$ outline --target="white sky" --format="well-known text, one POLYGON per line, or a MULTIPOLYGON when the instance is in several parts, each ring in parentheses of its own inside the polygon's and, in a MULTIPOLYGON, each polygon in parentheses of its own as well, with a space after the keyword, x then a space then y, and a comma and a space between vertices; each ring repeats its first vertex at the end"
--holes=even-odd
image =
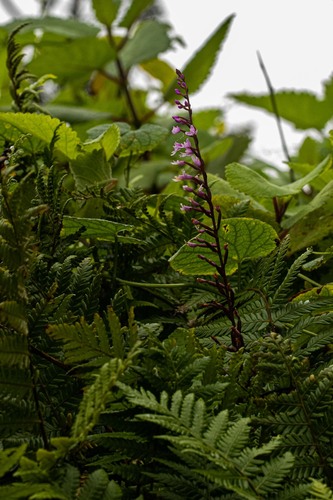
MULTIPOLYGON (((184 64, 214 30, 220 22, 232 13, 236 14, 227 39, 217 62, 213 73, 200 92, 191 100, 194 107, 201 108, 212 106, 222 107, 226 112, 226 122, 229 130, 249 123, 255 127, 255 142, 252 150, 254 154, 280 165, 284 159, 274 118, 263 112, 234 103, 227 99, 227 93, 245 91, 254 93, 267 92, 265 81, 259 66, 256 53, 260 51, 274 88, 279 91, 283 88, 305 89, 320 93, 322 88, 322 81, 328 78, 333 70, 332 45, 333 0, 207 0, 203 1, 183 0, 161 0, 167 16, 176 34, 181 35, 187 46, 185 49, 179 46, 177 50, 162 56, 173 65, 181 69, 184 64)), ((287 123, 283 127, 290 152, 299 143, 303 135, 295 132, 287 123)), ((20 9, 29 14, 37 12, 39 2, 35 0, 12 0, 20 9)), ((7 18, 2 7, 5 0, 0 0, 0 23, 6 22, 7 18)))

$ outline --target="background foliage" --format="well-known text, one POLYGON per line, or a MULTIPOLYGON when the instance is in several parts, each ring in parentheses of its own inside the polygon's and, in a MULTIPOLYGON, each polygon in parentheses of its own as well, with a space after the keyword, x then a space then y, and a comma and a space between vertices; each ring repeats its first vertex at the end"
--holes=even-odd
MULTIPOLYGON (((201 204, 193 224, 193 212, 179 209, 198 199, 198 190, 185 191, 173 180, 181 168, 170 157, 174 144, 172 115, 187 116, 173 105, 177 76, 162 54, 178 42, 169 25, 159 19, 152 1, 93 0, 94 23, 49 17, 45 3, 43 18, 18 20, 0 27, 1 100, 0 123, 1 212, 0 217, 0 382, 1 404, 0 497, 8 499, 115 499, 119 498, 296 499, 333 498, 332 431, 333 416, 332 313, 332 136, 323 132, 330 117, 330 79, 325 84, 325 96, 321 99, 304 92, 268 92, 266 96, 234 95, 235 99, 278 115, 310 133, 284 172, 261 162, 243 160, 250 139, 247 134, 231 135, 223 130, 223 110, 216 108, 193 112, 204 170, 207 199, 220 216, 218 231, 212 230, 212 214, 201 204), (216 240, 224 250, 221 267, 212 262, 216 240), (234 343, 235 317, 243 346, 234 343), (311 138, 312 127, 322 132, 321 141, 311 138)), ((232 26, 232 15, 222 22, 182 68, 191 96, 203 86, 232 26)), ((185 175, 190 176, 190 165, 185 165, 185 175)))

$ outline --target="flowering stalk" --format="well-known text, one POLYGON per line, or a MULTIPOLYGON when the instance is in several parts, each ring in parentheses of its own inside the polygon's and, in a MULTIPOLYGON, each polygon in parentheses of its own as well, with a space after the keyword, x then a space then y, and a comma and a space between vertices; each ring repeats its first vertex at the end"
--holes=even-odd
POLYGON ((171 163, 181 167, 189 167, 195 171, 194 175, 183 170, 182 174, 176 177, 175 181, 190 181, 194 187, 187 184, 182 186, 185 191, 197 197, 198 201, 190 196, 188 205, 181 205, 181 210, 205 215, 211 221, 211 225, 202 222, 193 216, 192 221, 198 231, 198 235, 194 241, 188 242, 189 247, 208 248, 212 251, 212 259, 198 253, 198 258, 202 259, 215 268, 214 280, 207 280, 203 278, 198 278, 198 282, 210 284, 215 287, 226 300, 222 303, 215 301, 206 305, 221 309, 231 322, 231 339, 232 345, 231 350, 236 351, 243 347, 244 343, 241 331, 241 321, 235 306, 235 296, 226 274, 226 267, 228 256, 228 245, 226 244, 221 248, 219 233, 222 217, 220 206, 214 206, 208 180, 205 163, 201 155, 197 131, 193 123, 192 110, 189 97, 189 91, 184 74, 176 69, 178 88, 174 89, 179 98, 175 102, 178 108, 186 112, 187 117, 179 116, 173 116, 175 124, 171 132, 176 135, 182 133, 185 137, 184 142, 175 142, 172 154, 179 158, 171 163), (213 238, 212 243, 200 236, 205 234, 213 238))

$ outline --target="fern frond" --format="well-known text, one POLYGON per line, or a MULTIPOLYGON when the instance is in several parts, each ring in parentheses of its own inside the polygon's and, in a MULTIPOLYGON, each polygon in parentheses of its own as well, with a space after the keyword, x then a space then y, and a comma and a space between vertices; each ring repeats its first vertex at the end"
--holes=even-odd
POLYGON ((49 325, 47 332, 51 338, 62 341, 64 350, 65 362, 75 366, 85 364, 92 367, 99 367, 110 359, 113 354, 109 337, 106 330, 103 320, 96 314, 93 322, 90 326, 84 318, 74 324, 68 324, 62 323, 54 325, 49 325))
POLYGON ((72 429, 72 436, 79 441, 84 440, 97 423, 100 415, 104 410, 113 390, 121 376, 131 363, 133 359, 138 353, 138 346, 134 346, 125 359, 126 360, 113 359, 103 365, 96 376, 94 383, 86 391, 80 405, 79 411, 72 429))
POLYGON ((312 482, 309 492, 310 494, 311 495, 307 497, 307 499, 312 500, 329 500, 333 499, 333 491, 327 486, 321 482, 317 480, 313 479, 312 482))
POLYGON ((311 250, 306 250, 304 253, 294 260, 289 269, 284 279, 275 292, 272 298, 273 304, 278 304, 285 303, 289 295, 293 285, 298 276, 302 269, 302 267, 308 258, 311 253, 311 250))
POLYGON ((81 489, 79 494, 77 497, 78 500, 119 500, 123 497, 122 493, 121 488, 117 485, 115 481, 110 481, 106 472, 102 469, 98 469, 90 474, 88 478, 81 489))

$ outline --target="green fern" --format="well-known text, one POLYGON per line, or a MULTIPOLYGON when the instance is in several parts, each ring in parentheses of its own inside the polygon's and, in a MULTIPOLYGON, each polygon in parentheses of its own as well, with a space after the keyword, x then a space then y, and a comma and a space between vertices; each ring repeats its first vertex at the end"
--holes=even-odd
POLYGON ((138 345, 130 351, 124 360, 120 360, 116 358, 112 359, 101 367, 92 385, 87 389, 81 402, 78 414, 72 428, 72 436, 79 441, 84 440, 92 430, 97 423, 101 414, 104 410, 114 388, 122 375, 131 364, 134 358, 139 354, 138 345))
POLYGON ((197 473, 207 479, 212 483, 221 487, 225 491, 232 491, 244 498, 256 499, 282 488, 284 479, 288 476, 293 466, 294 460, 292 454, 287 452, 280 456, 266 460, 262 458, 271 455, 281 444, 279 439, 275 439, 259 448, 248 447, 250 432, 249 419, 243 418, 235 422, 229 422, 228 411, 224 410, 212 417, 207 416, 205 403, 201 400, 195 400, 194 394, 189 394, 184 397, 180 391, 176 392, 169 401, 168 395, 163 391, 159 402, 153 394, 142 390, 138 392, 118 382, 118 385, 132 404, 146 408, 154 413, 137 414, 137 418, 166 429, 171 432, 157 437, 169 442, 183 454, 193 454, 202 457, 206 460, 208 469, 197 469, 197 473))

